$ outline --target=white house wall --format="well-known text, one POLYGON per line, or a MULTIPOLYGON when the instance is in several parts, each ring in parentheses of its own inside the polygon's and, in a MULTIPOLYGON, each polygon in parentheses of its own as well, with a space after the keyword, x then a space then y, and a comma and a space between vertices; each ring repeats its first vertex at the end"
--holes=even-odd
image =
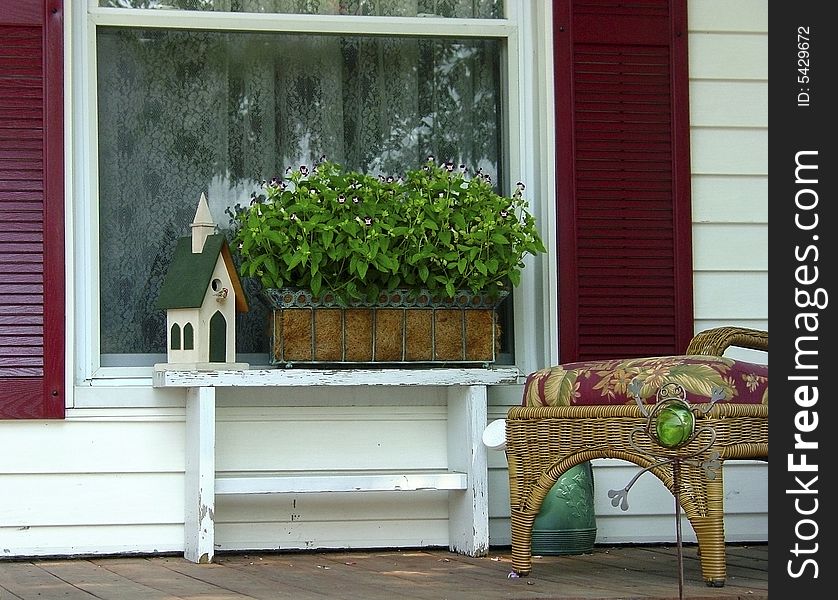
POLYGON ((688 12, 689 42, 690 96, 695 313, 695 331, 723 324, 732 324, 767 329, 768 323, 768 75, 768 0, 742 0, 735 2, 720 0, 691 0, 688 12))
POLYGON ((65 421, 35 422, 25 421, 0 423, 0 491, 0 556, 171 551, 183 548, 183 457, 184 453, 183 410, 165 409, 85 410, 70 410, 65 421))
MULTIPOLYGON (((142 378, 132 387, 101 384, 76 387, 64 422, 0 421, 0 554, 4 556, 169 552, 183 551, 184 487, 184 391, 154 389, 142 378)), ((767 328, 767 0, 692 0, 689 9, 690 41, 695 301, 695 330, 728 323, 767 328)), ((444 468, 447 458, 445 393, 436 388, 408 388, 395 395, 382 388, 331 388, 324 392, 311 388, 296 390, 219 391, 217 469, 227 473, 253 470, 312 471, 367 469, 444 468)), ((446 492, 365 493, 226 496, 218 498, 216 542, 220 550, 266 548, 448 546, 446 492)), ((648 542, 674 539, 673 499, 651 475, 644 475, 630 495, 630 512, 623 513, 608 503, 605 491, 625 484, 637 470, 632 464, 602 460, 594 462, 598 542, 648 542)), ((731 541, 767 541, 767 467, 751 461, 726 466, 726 536, 731 541)), ((490 545, 509 545, 508 480, 503 452, 489 451, 490 545)), ((508 407, 521 401, 521 385, 489 390, 489 419, 503 418, 508 407)))
MULTIPOLYGON (((155 408, 69 409, 66 420, 53 422, 5 422, 1 424, 3 450, 0 454, 0 552, 4 556, 167 552, 183 550, 184 466, 183 392, 161 396, 149 388, 82 390, 79 401, 99 402, 102 394, 110 394, 112 403, 162 404, 155 408)), ((414 469, 444 469, 447 464, 446 396, 443 388, 414 388, 401 391, 396 398, 386 388, 331 390, 327 399, 315 389, 219 391, 217 430, 217 469, 221 475, 255 471, 321 473, 350 470, 407 471, 414 469)), ((373 492, 354 494, 291 494, 279 496, 221 496, 217 501, 217 550, 419 546, 448 546, 448 492, 373 492)))

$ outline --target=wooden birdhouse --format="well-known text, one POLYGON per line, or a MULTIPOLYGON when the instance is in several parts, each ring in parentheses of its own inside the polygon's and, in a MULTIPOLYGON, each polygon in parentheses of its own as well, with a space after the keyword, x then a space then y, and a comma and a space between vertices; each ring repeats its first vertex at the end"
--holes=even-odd
POLYGON ((202 192, 191 228, 191 236, 184 236, 178 240, 174 256, 160 291, 157 306, 167 312, 167 363, 156 364, 154 369, 201 370, 238 369, 248 368, 248 364, 235 362, 235 313, 248 310, 240 279, 234 265, 225 236, 216 232, 216 225, 210 213, 206 197, 202 192))

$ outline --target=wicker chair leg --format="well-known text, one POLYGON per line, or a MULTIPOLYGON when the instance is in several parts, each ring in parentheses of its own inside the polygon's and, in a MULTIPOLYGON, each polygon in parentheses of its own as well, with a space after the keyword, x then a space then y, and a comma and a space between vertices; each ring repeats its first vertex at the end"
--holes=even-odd
POLYGON ((707 482, 706 490, 707 494, 707 515, 693 518, 691 522, 697 538, 699 550, 702 574, 706 584, 710 587, 724 587, 726 578, 726 570, 724 524, 723 485, 721 469, 715 479, 707 482))
POLYGON ((536 514, 529 514, 522 511, 513 509, 511 512, 511 525, 512 565, 513 571, 519 575, 524 576, 529 575, 532 569, 532 532, 536 514))

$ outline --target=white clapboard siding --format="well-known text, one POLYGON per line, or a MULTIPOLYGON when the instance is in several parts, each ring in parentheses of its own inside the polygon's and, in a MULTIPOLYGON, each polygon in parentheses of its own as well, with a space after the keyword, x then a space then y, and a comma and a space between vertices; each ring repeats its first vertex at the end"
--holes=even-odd
POLYGON ((448 547, 448 518, 437 520, 411 519, 388 521, 373 520, 367 521, 337 520, 319 523, 296 522, 289 525, 271 523, 267 524, 233 526, 223 523, 216 523, 216 550, 221 551, 230 551, 255 549, 266 550, 356 549, 411 547, 448 547))
POLYGON ((225 407, 274 407, 278 406, 319 407, 386 407, 391 408, 395 406, 446 406, 446 391, 444 387, 413 386, 400 386, 395 393, 394 388, 375 385, 339 386, 323 386, 302 385, 287 387, 217 387, 217 406, 219 411, 223 411, 225 407))
POLYGON ((68 525, 89 526, 120 524, 129 526, 135 524, 182 524, 184 489, 182 473, 63 473, 59 474, 0 475, 3 500, 0 504, 0 523, 4 527, 32 527, 68 525))
POLYGON ((724 271, 731 270, 740 271, 744 270, 761 272, 768 270, 768 228, 760 224, 696 224, 693 228, 693 238, 694 246, 693 263, 696 271, 724 271))
POLYGON ((447 491, 413 491, 407 492, 391 491, 377 492, 273 494, 223 495, 217 498, 217 521, 229 524, 264 523, 270 522, 287 523, 302 521, 333 523, 336 519, 334 514, 351 515, 353 520, 364 521, 394 521, 409 518, 446 521, 448 514, 447 491), (410 502, 404 502, 406 495, 410 497, 410 502))
POLYGON ((721 0, 691 0, 688 4, 692 183, 695 326, 696 332, 714 326, 733 324, 767 329, 768 149, 768 5, 766 0, 748 0, 732 3, 721 0))
POLYGON ((692 128, 691 133, 691 161, 693 174, 758 175, 767 174, 768 129, 734 128, 692 128))
POLYGON ((15 450, 0 452, 0 474, 116 473, 184 472, 183 410, 179 415, 135 416, 129 411, 97 411, 103 418, 80 421, 73 420, 78 416, 76 410, 64 421, 57 421, 0 423, 2 447, 15 450))
POLYGON ((179 552, 183 551, 183 523, 177 524, 126 524, 91 526, 87 525, 71 526, 54 526, 0 527, 0 552, 4 557, 99 555, 149 554, 179 552))
MULTIPOLYGON (((724 0, 691 0, 688 4, 691 138, 694 289, 694 331, 727 325, 737 325, 767 330, 768 326, 768 36, 768 0, 744 0, 731 3, 724 0)), ((727 355, 743 359, 765 357, 764 353, 735 350, 727 355)))
MULTIPOLYGON (((676 537, 675 512, 674 498, 657 478, 648 473, 641 476, 629 492, 629 509, 625 511, 611 505, 607 492, 611 489, 622 489, 640 469, 634 465, 620 460, 594 460, 595 511, 597 516, 597 543, 629 543, 661 541, 674 541, 676 537)), ((725 537, 727 541, 767 541, 768 527, 768 484, 763 463, 756 461, 727 461, 724 468, 725 484, 725 537)), ((682 533, 684 541, 695 541, 695 535, 687 519, 683 516, 682 533)))
POLYGON ((695 302, 694 311, 696 319, 709 318, 718 318, 723 315, 727 319, 737 321, 741 319, 767 319, 768 315, 768 272, 714 272, 696 272, 695 277, 695 302))
MULTIPOLYGON (((617 544, 675 542, 677 537, 674 514, 670 509, 669 514, 652 516, 602 515, 597 516, 597 527, 596 544, 617 544)), ((726 515, 725 524, 725 543, 759 543, 768 541, 767 519, 765 515, 726 515)), ((682 516, 681 524, 682 540, 687 543, 696 542, 696 536, 687 518, 682 516)))
MULTIPOLYGON (((597 459, 593 461, 595 468, 595 507, 598 515, 654 515, 660 513, 674 515, 674 497, 655 476, 647 472, 640 476, 631 489, 628 496, 629 509, 624 511, 612 506, 607 491, 613 489, 622 489, 640 472, 641 468, 629 462, 616 459, 597 459)), ((736 461, 732 460, 724 462, 725 510, 728 515, 747 514, 766 511, 768 507, 768 481, 761 475, 764 462, 749 460, 736 461)))
POLYGON ((767 81, 698 80, 690 82, 690 122, 692 127, 765 127, 768 120, 768 96, 767 81))
POLYGON ((374 407, 349 407, 234 409, 220 410, 218 414, 216 467, 218 471, 295 471, 386 469, 445 469, 447 465, 447 413, 444 407, 391 406, 386 408, 374 407))
POLYGON ((399 547, 423 545, 448 546, 448 501, 446 492, 384 492, 224 496, 218 497, 216 509, 216 546, 218 550, 265 549, 295 549, 361 547, 399 547), (408 502, 404 494, 411 494, 408 502))
POLYGON ((688 0, 688 23, 691 31, 741 32, 764 33, 768 28, 767 0, 737 0, 733 2, 726 0, 688 0))
POLYGON ((756 223, 767 227, 768 217, 768 178, 765 174, 753 175, 702 174, 692 176, 693 223, 756 223))
MULTIPOLYGON (((737 321, 737 325, 765 331, 768 331, 768 320, 766 316, 762 318, 758 318, 742 319, 737 321)), ((710 319, 696 319, 696 331, 701 331, 708 329, 729 325, 729 323, 710 319)), ((730 350, 724 354, 727 355, 730 350)))
POLYGON ((690 31, 689 40, 689 67, 691 79, 725 79, 766 80, 768 69, 768 35, 757 35, 753 33, 711 33, 690 31))

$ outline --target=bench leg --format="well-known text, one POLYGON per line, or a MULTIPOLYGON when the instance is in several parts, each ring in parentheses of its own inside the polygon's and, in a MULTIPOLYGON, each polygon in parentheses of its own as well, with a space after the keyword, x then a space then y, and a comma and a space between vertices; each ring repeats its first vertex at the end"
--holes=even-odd
POLYGON ((211 387, 187 388, 186 414, 185 512, 184 521, 185 548, 184 558, 196 563, 212 563, 214 552, 215 469, 215 388, 211 387))
POLYGON ((449 549, 453 552, 475 557, 485 556, 489 549, 488 482, 487 448, 482 444, 482 433, 487 423, 487 394, 486 385, 470 386, 449 386, 448 391, 448 467, 450 471, 468 473, 467 490, 449 492, 449 549))

